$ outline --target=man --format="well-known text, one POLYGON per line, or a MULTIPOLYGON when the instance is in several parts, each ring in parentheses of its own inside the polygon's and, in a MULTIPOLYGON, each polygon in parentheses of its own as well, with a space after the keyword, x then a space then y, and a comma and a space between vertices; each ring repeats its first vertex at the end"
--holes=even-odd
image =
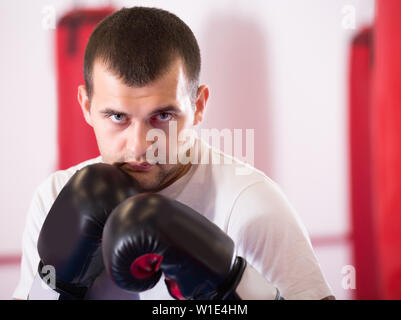
MULTIPOLYGON (((66 170, 57 171, 38 187, 31 204, 23 237, 23 253, 21 267, 21 279, 14 293, 14 298, 27 299, 40 260, 37 249, 38 236, 44 221, 52 205, 63 187, 76 171, 88 165, 100 162, 117 165, 136 180, 144 191, 153 192, 181 202, 201 214, 216 225, 234 241, 237 255, 242 256, 268 281, 281 292, 281 296, 287 299, 333 299, 332 292, 322 273, 306 231, 298 216, 278 186, 263 173, 211 147, 204 141, 196 139, 191 143, 174 138, 202 122, 209 95, 209 87, 198 84, 201 63, 200 52, 197 42, 189 27, 173 14, 160 9, 139 7, 124 8, 102 21, 93 32, 86 48, 84 66, 85 86, 78 87, 78 100, 87 123, 93 128, 101 155, 97 158, 88 160, 66 170), (163 144, 163 135, 153 136, 150 132, 163 133, 166 139, 163 144), (246 169, 247 174, 238 174, 238 169, 246 169), (188 155, 190 161, 176 161, 188 155), (159 147, 152 153, 148 153, 155 144, 159 147), (167 162, 161 161, 163 154, 167 162)), ((118 289, 104 273, 96 281, 89 292, 88 299, 172 299, 162 280, 150 290, 137 294, 130 294, 118 289)))

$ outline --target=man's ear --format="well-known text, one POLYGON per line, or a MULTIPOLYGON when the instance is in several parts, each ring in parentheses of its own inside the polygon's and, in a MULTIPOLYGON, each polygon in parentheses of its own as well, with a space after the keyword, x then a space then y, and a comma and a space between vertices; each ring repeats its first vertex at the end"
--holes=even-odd
POLYGON ((80 85, 78 88, 78 93, 77 95, 78 101, 80 105, 85 119, 87 123, 91 126, 92 126, 92 123, 90 111, 90 104, 85 86, 84 85, 80 85))
POLYGON ((206 106, 209 96, 209 88, 205 85, 201 85, 198 89, 198 93, 197 98, 195 104, 196 108, 195 112, 193 125, 197 125, 202 122, 205 111, 206 106))

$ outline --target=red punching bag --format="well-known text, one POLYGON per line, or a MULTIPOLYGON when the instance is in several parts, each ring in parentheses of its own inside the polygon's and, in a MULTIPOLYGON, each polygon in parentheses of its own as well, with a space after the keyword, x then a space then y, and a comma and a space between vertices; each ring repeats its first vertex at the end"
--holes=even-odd
POLYGON ((379 299, 377 276, 377 253, 375 249, 374 214, 372 184, 372 162, 371 139, 371 96, 373 52, 373 31, 371 27, 367 27, 358 32, 351 43, 349 66, 349 135, 350 141, 349 145, 350 165, 350 189, 351 217, 353 240, 353 257, 356 274, 356 299, 379 299))
POLYGON ((375 186, 374 193, 375 197, 376 223, 378 234, 378 257, 379 261, 382 298, 387 299, 401 299, 401 0, 378 0, 376 5, 375 48, 374 83, 372 118, 373 134, 374 174, 375 186))
POLYGON ((75 9, 67 13, 58 21, 56 33, 56 58, 57 78, 58 100, 58 169, 64 169, 83 161, 98 156, 99 152, 93 130, 85 121, 79 104, 77 100, 77 89, 79 85, 84 84, 83 69, 83 62, 85 49, 90 35, 96 25, 107 16, 114 12, 114 8, 109 7, 96 9, 75 9))

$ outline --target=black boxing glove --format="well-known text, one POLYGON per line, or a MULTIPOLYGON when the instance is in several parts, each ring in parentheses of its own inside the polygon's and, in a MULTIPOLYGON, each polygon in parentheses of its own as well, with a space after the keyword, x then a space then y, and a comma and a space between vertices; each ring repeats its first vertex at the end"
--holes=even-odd
POLYGON ((219 228, 203 216, 187 206, 177 201, 155 194, 141 194, 129 198, 114 209, 107 222, 103 231, 103 254, 106 270, 113 281, 122 288, 129 291, 139 292, 151 289, 159 280, 163 272, 170 295, 176 299, 220 300, 261 299, 281 299, 278 290, 241 257, 235 255, 234 248, 234 242, 219 228))
MULTIPOLYGON (((61 191, 52 206, 44 222, 40 232, 37 245, 39 256, 41 260, 38 269, 39 276, 43 279, 46 275, 44 266, 53 266, 56 273, 55 290, 58 294, 55 299, 83 299, 86 293, 96 278, 104 269, 101 248, 101 241, 104 224, 112 210, 125 199, 137 193, 139 189, 135 180, 116 166, 102 163, 86 166, 74 174, 61 191)), ((29 299, 36 299, 38 294, 36 285, 35 290, 31 289, 29 299)))

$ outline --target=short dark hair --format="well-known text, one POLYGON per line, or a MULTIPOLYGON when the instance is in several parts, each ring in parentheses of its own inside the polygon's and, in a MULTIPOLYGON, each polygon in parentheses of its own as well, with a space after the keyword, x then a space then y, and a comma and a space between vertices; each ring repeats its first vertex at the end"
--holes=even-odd
POLYGON ((201 62, 200 50, 196 39, 190 28, 180 19, 175 15, 167 11, 157 8, 135 6, 131 8, 123 8, 102 20, 93 31, 86 47, 84 59, 84 77, 89 101, 93 94, 93 67, 96 60, 100 61, 114 74, 121 79, 126 85, 140 87, 145 86, 163 75, 177 58, 181 58, 188 83, 188 88, 192 103, 196 100, 201 62))

